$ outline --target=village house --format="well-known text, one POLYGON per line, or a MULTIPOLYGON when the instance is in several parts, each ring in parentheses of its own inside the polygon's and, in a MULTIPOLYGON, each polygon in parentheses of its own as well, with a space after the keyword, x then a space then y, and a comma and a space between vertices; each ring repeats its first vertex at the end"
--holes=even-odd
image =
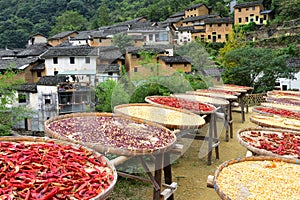
POLYGON ((234 7, 234 24, 246 24, 252 22, 253 22, 259 25, 266 24, 267 24, 268 21, 272 19, 272 14, 273 14, 272 10, 264 10, 263 1, 257 1, 253 2, 248 2, 236 4, 234 7))
POLYGON ((225 18, 210 18, 205 20, 205 37, 207 42, 226 42, 228 38, 230 31, 232 31, 233 27, 233 22, 234 22, 233 18, 229 17, 225 18))
POLYGON ((56 46, 64 42, 69 40, 77 35, 78 35, 78 32, 76 31, 64 31, 66 32, 62 32, 55 35, 49 38, 48 39, 48 44, 52 46, 56 46))
POLYGON ((32 35, 28 41, 28 45, 41 44, 45 44, 47 43, 47 39, 44 35, 40 34, 36 34, 32 35))
POLYGON ((168 45, 156 45, 154 46, 133 47, 129 47, 125 48, 126 53, 125 54, 125 65, 126 71, 128 74, 129 78, 134 79, 141 79, 146 78, 150 76, 167 76, 175 72, 173 68, 169 67, 163 60, 163 66, 159 61, 159 57, 162 56, 168 56, 172 57, 173 55, 173 51, 172 46, 168 45), (151 61, 144 58, 143 57, 143 53, 144 51, 147 55, 145 56, 150 56, 151 61))

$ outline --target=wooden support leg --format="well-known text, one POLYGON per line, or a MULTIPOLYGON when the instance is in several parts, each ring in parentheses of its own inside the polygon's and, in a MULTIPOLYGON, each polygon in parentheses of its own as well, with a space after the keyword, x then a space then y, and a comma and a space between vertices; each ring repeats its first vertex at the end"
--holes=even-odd
POLYGON ((209 131, 208 146, 208 163, 206 164, 211 165, 212 151, 212 143, 213 137, 212 139, 213 135, 213 128, 212 119, 213 117, 211 116, 209 124, 209 131))
POLYGON ((241 111, 242 119, 242 123, 246 122, 245 121, 245 117, 244 106, 243 98, 245 95, 245 93, 242 93, 240 100, 241 111))
POLYGON ((232 106, 230 101, 230 104, 228 106, 228 112, 227 110, 228 114, 228 121, 230 133, 230 138, 233 138, 233 126, 232 111, 232 106))
MULTIPOLYGON (((170 155, 167 151, 164 155, 164 173, 165 183, 169 185, 173 184, 172 183, 172 174, 171 170, 170 155)), ((174 200, 174 196, 173 194, 167 199, 170 200, 174 200)))
POLYGON ((162 176, 163 160, 163 156, 162 154, 158 154, 156 155, 155 156, 155 170, 154 174, 155 172, 154 178, 156 182, 159 186, 160 189, 158 190, 154 188, 153 195, 153 200, 160 200, 161 196, 160 196, 162 184, 162 176))
MULTIPOLYGON (((214 136, 212 136, 216 139, 218 139, 217 128, 216 120, 216 116, 214 113, 212 117, 213 123, 213 132, 214 136)), ((219 145, 216 145, 215 147, 216 159, 219 159, 219 145)), ((218 143, 217 141, 216 143, 218 143)))

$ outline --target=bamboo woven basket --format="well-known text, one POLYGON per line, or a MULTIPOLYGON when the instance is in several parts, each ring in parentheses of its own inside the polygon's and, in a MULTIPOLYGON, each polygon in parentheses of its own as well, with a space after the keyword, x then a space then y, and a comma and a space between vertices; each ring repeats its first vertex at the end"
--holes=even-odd
POLYGON ((261 103, 261 106, 266 107, 276 108, 280 109, 284 109, 296 112, 300 112, 300 106, 298 105, 286 104, 280 103, 276 103, 264 102, 266 103, 261 103))
MULTIPOLYGON (((218 180, 217 180, 222 170, 228 166, 237 163, 251 161, 280 161, 284 162, 298 165, 299 164, 299 160, 295 159, 285 158, 278 158, 266 156, 256 156, 254 157, 247 157, 238 159, 234 159, 226 161, 220 165, 219 166, 215 172, 213 182, 214 188, 217 193, 222 200, 231 200, 231 198, 225 193, 227 192, 220 189, 218 184, 218 180)), ((271 185, 269 186, 265 186, 268 187, 274 187, 271 185)))
POLYGON ((175 108, 161 105, 155 105, 147 103, 135 103, 133 104, 125 104, 119 105, 114 107, 114 111, 117 115, 118 114, 133 118, 134 119, 151 121, 160 124, 165 127, 171 129, 196 129, 200 128, 206 124, 205 120, 201 117, 189 111, 182 109, 175 108), (151 117, 151 119, 147 119, 143 117, 135 116, 131 115, 131 114, 124 111, 124 109, 130 109, 141 110, 146 109, 144 110, 149 110, 154 113, 156 113, 159 111, 163 111, 167 113, 174 112, 174 113, 178 113, 185 117, 189 118, 189 121, 194 123, 186 124, 185 124, 174 121, 170 123, 168 122, 160 121, 156 118, 149 116, 147 117, 151 117))
POLYGON ((176 141, 176 135, 170 130, 164 127, 159 124, 144 120, 136 118, 121 115, 112 113, 93 112, 91 113, 77 113, 62 115, 55 117, 51 118, 44 123, 45 128, 45 132, 51 137, 83 145, 102 153, 109 153, 117 155, 124 155, 128 156, 143 155, 160 153, 171 150, 176 141), (141 124, 145 124, 156 127, 160 128, 170 133, 173 138, 172 142, 171 142, 162 148, 150 150, 129 149, 125 148, 119 148, 112 145, 106 145, 96 142, 88 142, 76 141, 64 135, 62 135, 51 130, 48 127, 51 122, 60 120, 61 119, 71 118, 78 117, 89 117, 91 116, 96 117, 98 116, 118 119, 118 118, 132 121, 132 123, 141 124))
POLYGON ((287 129, 289 130, 296 131, 300 131, 300 120, 284 118, 285 117, 280 117, 273 115, 254 115, 250 117, 250 121, 262 127, 271 128, 287 129), (294 125, 291 123, 294 122, 294 125))
POLYGON ((238 98, 238 97, 233 95, 222 93, 214 93, 212 89, 211 92, 207 92, 195 91, 188 91, 185 93, 190 94, 206 96, 214 98, 220 98, 228 100, 237 100, 238 98))
MULTIPOLYGON (((300 117, 293 116, 291 115, 292 116, 287 116, 287 117, 271 113, 267 112, 265 112, 258 109, 261 108, 267 108, 263 106, 258 106, 256 107, 255 107, 251 110, 254 112, 259 113, 265 115, 272 116, 276 116, 288 118, 293 119, 299 120, 300 118, 300 117)), ((295 110, 290 110, 283 108, 279 108, 269 107, 271 108, 277 110, 275 109, 281 110, 285 110, 291 112, 295 112, 297 114, 299 113, 294 111, 295 110)))
POLYGON ((225 99, 205 96, 183 93, 179 94, 172 94, 171 96, 188 100, 191 100, 200 102, 207 103, 217 106, 227 106, 229 105, 229 101, 225 100, 225 99))
MULTIPOLYGON (((198 112, 194 110, 189 110, 187 111, 193 112, 193 113, 202 115, 205 114, 210 114, 216 112, 216 108, 215 106, 208 103, 202 103, 200 104, 204 104, 208 106, 210 106, 214 109, 211 111, 202 111, 202 110, 198 112)), ((146 98, 145 96, 145 101, 151 104, 158 106, 164 106, 164 105, 154 102, 149 98, 156 97, 165 97, 167 98, 171 96, 147 96, 146 98)), ((198 102, 197 102, 189 100, 184 100, 186 101, 194 103, 200 103, 198 102)), ((172 98, 176 98, 176 99, 178 98, 174 97, 172 98)), ((183 107, 182 109, 184 109, 183 107)), ((187 110, 186 108, 185 110, 187 110)))
POLYGON ((85 147, 81 145, 68 142, 61 140, 53 139, 45 137, 22 136, 17 137, 9 136, 2 136, 4 137, 0 137, 0 141, 3 142, 17 142, 36 143, 42 143, 53 142, 60 145, 69 145, 75 148, 79 148, 80 147, 85 149, 98 157, 101 157, 108 167, 112 170, 114 179, 108 188, 104 190, 104 191, 93 198, 89 199, 92 200, 101 200, 106 199, 113 190, 115 185, 117 181, 117 173, 116 169, 112 163, 103 155, 89 148, 85 147))
POLYGON ((286 158, 290 158, 294 159, 298 157, 300 157, 300 154, 299 156, 293 155, 279 155, 270 151, 263 149, 257 148, 247 142, 246 142, 240 137, 244 134, 248 132, 254 131, 268 134, 269 133, 275 134, 273 133, 279 133, 279 134, 283 132, 287 133, 291 133, 299 136, 300 138, 300 133, 296 131, 293 131, 285 129, 264 128, 254 128, 250 127, 252 128, 247 128, 239 129, 237 133, 237 139, 239 143, 240 144, 244 147, 258 155, 267 156, 281 157, 286 158))

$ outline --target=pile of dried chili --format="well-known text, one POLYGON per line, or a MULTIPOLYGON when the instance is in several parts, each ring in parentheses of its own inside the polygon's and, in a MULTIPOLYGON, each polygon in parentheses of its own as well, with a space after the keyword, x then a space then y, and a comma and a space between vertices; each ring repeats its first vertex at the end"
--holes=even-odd
POLYGON ((102 157, 82 147, 76 148, 69 145, 62 145, 52 142, 39 143, 27 142, 6 142, 0 142, 0 193, 1 199, 37 199, 41 200, 56 199, 89 199, 95 197, 106 190, 110 185, 114 179, 113 172, 102 157))

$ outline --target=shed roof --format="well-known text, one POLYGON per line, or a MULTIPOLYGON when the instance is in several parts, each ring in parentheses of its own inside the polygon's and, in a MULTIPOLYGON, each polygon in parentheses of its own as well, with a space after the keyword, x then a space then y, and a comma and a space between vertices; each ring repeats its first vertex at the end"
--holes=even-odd
POLYGON ((199 71, 204 75, 202 76, 207 76, 220 77, 221 75, 221 70, 219 68, 215 67, 206 67, 208 68, 204 68, 199 71))
POLYGON ((173 15, 170 16, 170 18, 174 18, 181 17, 185 16, 185 12, 183 10, 182 12, 178 12, 173 14, 173 15))
POLYGON ((182 21, 184 22, 190 22, 202 20, 209 18, 214 18, 220 16, 216 14, 214 15, 206 15, 191 17, 187 18, 182 21))
POLYGON ((148 51, 154 53, 164 53, 165 51, 165 49, 161 47, 157 46, 145 46, 141 47, 131 46, 132 47, 128 47, 124 48, 126 49, 126 52, 133 54, 137 54, 142 51, 145 50, 143 51, 148 51))
POLYGON ((160 59, 166 63, 175 64, 175 63, 182 64, 190 64, 190 62, 185 58, 181 56, 159 56, 159 60, 160 59))
POLYGON ((37 57, 29 57, 25 58, 21 58, 5 59, 0 59, 0 70, 5 70, 11 68, 16 69, 20 69, 20 70, 24 69, 29 66, 29 65, 38 61, 40 59, 37 57))
POLYGON ((58 77, 56 76, 44 76, 42 77, 41 77, 39 81, 38 80, 37 85, 43 85, 52 86, 56 86, 58 83, 58 77))
POLYGON ((225 17, 223 18, 210 18, 205 20, 205 23, 208 24, 222 24, 227 23, 232 24, 234 23, 234 19, 231 17, 225 17))
POLYGON ((76 31, 64 31, 66 32, 62 32, 55 35, 49 38, 48 40, 55 40, 64 38, 69 36, 73 34, 74 33, 79 33, 76 31))
POLYGON ((120 72, 120 66, 117 64, 99 64, 101 65, 97 65, 97 70, 96 68, 97 73, 101 73, 116 72, 120 72))
POLYGON ((258 1, 246 2, 240 3, 235 5, 234 8, 242 8, 254 6, 258 5, 262 5, 263 1, 261 0, 262 1, 258 1))
POLYGON ((20 92, 24 92, 37 93, 37 85, 34 83, 30 84, 23 84, 19 86, 18 86, 17 90, 20 92))
POLYGON ((45 43, 41 43, 39 44, 29 45, 28 47, 21 51, 17 54, 17 57, 22 57, 35 56, 39 56, 45 52, 49 47, 49 45, 45 43))

